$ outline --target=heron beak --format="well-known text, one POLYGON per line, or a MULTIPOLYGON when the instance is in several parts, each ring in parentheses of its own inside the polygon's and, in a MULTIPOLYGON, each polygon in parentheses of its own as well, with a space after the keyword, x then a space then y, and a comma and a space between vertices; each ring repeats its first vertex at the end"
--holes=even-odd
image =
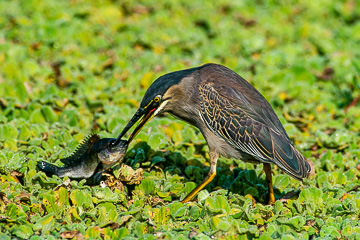
POLYGON ((154 113, 156 109, 157 108, 149 109, 139 108, 137 111, 125 127, 116 140, 112 145, 113 146, 117 145, 120 141, 121 139, 137 121, 141 118, 140 122, 139 123, 134 130, 130 136, 128 140, 128 143, 130 143, 133 139, 143 127, 146 123, 154 117, 154 113))

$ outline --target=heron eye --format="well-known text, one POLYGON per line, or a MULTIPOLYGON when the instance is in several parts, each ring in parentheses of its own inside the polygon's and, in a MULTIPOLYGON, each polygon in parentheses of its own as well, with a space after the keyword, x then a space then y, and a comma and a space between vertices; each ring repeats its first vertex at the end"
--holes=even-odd
POLYGON ((153 102, 157 102, 156 103, 160 101, 160 98, 161 97, 157 96, 153 99, 155 101, 153 102))

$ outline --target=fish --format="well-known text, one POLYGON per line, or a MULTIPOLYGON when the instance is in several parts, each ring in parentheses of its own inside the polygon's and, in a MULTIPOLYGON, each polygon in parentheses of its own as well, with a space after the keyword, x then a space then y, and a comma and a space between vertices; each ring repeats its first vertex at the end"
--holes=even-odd
POLYGON ((116 139, 114 138, 101 138, 96 134, 91 134, 82 141, 82 142, 73 153, 69 156, 60 160, 64 165, 61 167, 55 165, 44 161, 40 161, 36 164, 38 168, 49 176, 55 175, 61 177, 67 176, 73 179, 89 179, 94 178, 95 182, 100 182, 98 181, 102 174, 104 172, 116 164, 122 162, 125 156, 128 146, 128 141, 122 140, 117 144, 113 145, 116 139))

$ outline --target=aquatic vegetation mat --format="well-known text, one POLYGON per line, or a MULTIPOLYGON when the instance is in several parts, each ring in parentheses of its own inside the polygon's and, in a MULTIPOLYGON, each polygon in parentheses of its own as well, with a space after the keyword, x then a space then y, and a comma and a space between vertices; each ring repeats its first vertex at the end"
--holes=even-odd
POLYGON ((255 1, 163 1, 45 1, 29 0, 25 1, 1 0, 0 5, 0 239, 7 239, 115 239, 219 239, 360 239, 360 89, 360 7, 357 1, 255 1), (225 158, 219 159, 216 178, 189 204, 179 202, 206 176, 209 169, 207 145, 198 130, 170 116, 155 118, 148 123, 131 144, 122 164, 114 167, 109 175, 98 185, 90 186, 83 180, 47 176, 36 167, 38 161, 45 161, 61 166, 60 159, 67 157, 86 136, 94 131, 102 138, 113 138, 117 136, 138 107, 143 95, 153 80, 165 73, 203 64, 209 62, 220 63, 237 72, 257 88, 270 102, 296 146, 315 166, 317 175, 300 183, 273 166, 276 203, 272 206, 267 204, 268 189, 262 167, 225 158))

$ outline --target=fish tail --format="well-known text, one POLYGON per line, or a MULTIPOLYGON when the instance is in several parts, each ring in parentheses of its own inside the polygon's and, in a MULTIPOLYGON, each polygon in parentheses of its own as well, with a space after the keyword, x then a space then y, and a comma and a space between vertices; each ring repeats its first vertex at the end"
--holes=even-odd
POLYGON ((47 162, 43 161, 39 161, 38 163, 37 161, 37 167, 48 175, 48 176, 57 175, 59 174, 59 167, 56 166, 47 162))

